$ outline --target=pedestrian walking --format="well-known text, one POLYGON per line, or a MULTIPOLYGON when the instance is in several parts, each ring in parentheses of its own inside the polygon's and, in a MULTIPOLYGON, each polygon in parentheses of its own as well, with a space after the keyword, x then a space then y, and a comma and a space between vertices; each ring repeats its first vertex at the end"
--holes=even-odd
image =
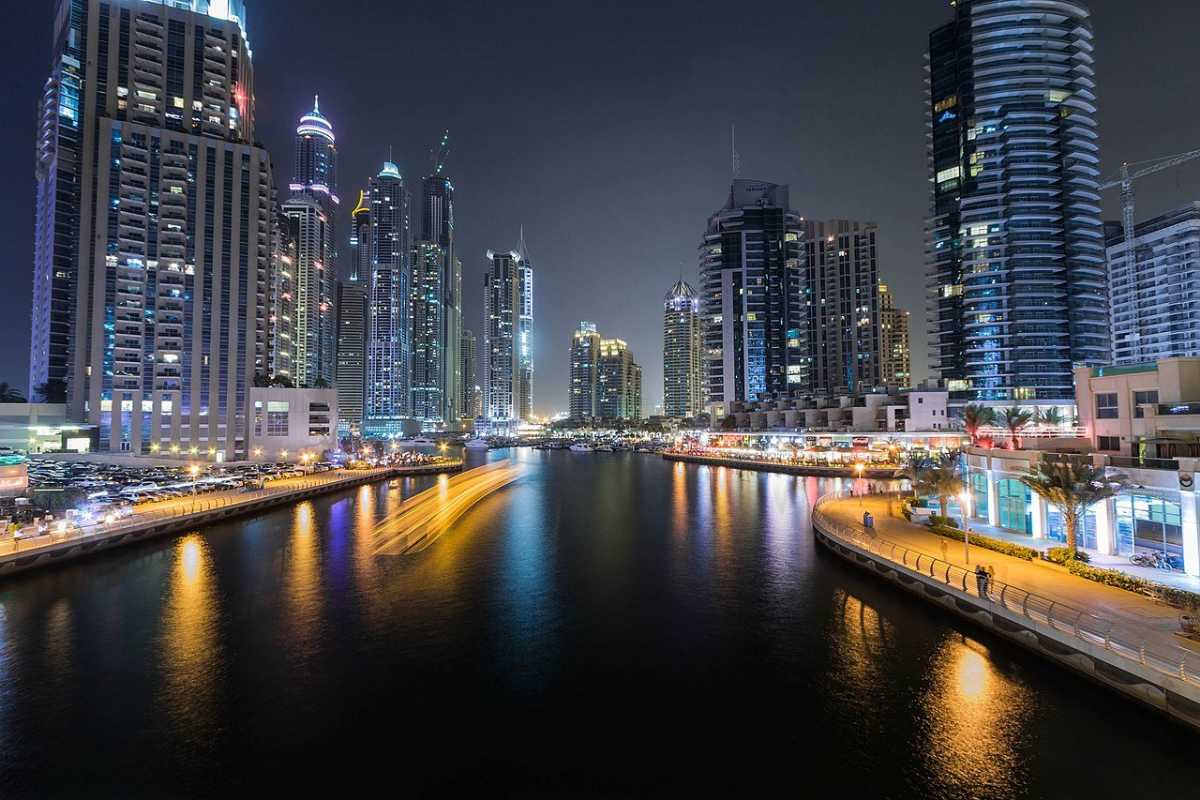
POLYGON ((985 567, 981 564, 977 564, 975 571, 978 596, 982 599, 988 599, 988 586, 989 576, 985 567))
POLYGON ((939 545, 940 543, 941 559, 943 561, 948 562, 948 544, 944 538, 939 541, 939 545))

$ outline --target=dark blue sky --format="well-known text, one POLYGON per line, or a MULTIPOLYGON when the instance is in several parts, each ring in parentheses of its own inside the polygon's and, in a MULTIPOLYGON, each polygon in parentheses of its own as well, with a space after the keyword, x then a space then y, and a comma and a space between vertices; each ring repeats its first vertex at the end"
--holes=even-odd
MULTIPOLYGON (((743 176, 791 184, 792 205, 807 217, 841 216, 878 222, 882 273, 913 316, 914 373, 925 375, 923 224, 927 206, 922 60, 929 30, 951 17, 947 0, 847 0, 734 3, 707 0, 399 3, 359 0, 247 0, 256 79, 258 133, 273 155, 279 185, 291 178, 291 131, 316 92, 338 135, 341 198, 346 209, 392 148, 406 180, 417 179, 428 170, 428 151, 444 127, 451 130, 452 150, 446 171, 455 181, 458 252, 464 263, 467 327, 480 330, 485 250, 514 247, 522 223, 536 269, 535 406, 542 413, 566 408, 568 338, 580 318, 596 321, 602 334, 626 339, 644 370, 645 412, 661 400, 661 297, 681 271, 694 283, 696 248, 708 215, 723 203, 730 177, 729 126, 735 122, 743 176)), ((1200 4, 1178 0, 1094 0, 1102 158, 1106 175, 1126 159, 1135 161, 1200 147, 1200 74, 1193 58, 1200 4)), ((8 84, 6 121, 0 133, 0 237, 7 259, 0 311, 8 326, 0 346, 0 379, 22 386, 26 383, 32 246, 34 135, 38 97, 48 69, 53 2, 10 3, 0 60, 8 84)), ((1139 219, 1200 196, 1200 167, 1194 164, 1146 181, 1140 189, 1139 219)), ((1115 195, 1108 195, 1104 207, 1116 218, 1115 195)))

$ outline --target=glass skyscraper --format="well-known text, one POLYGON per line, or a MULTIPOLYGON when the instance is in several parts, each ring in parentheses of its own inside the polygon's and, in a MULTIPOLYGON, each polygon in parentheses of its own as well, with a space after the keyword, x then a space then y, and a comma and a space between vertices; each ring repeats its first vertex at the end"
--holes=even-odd
POLYGON ((803 376, 802 303, 808 300, 801 295, 802 228, 800 216, 790 208, 788 186, 759 181, 735 179, 725 206, 711 216, 698 254, 701 279, 700 306, 702 316, 706 403, 709 410, 727 409, 730 402, 755 400, 766 394, 783 393, 800 385, 803 376))
POLYGON ((337 234, 336 218, 339 202, 337 194, 337 155, 333 128, 319 109, 319 99, 315 98, 313 109, 301 117, 296 130, 293 180, 289 187, 291 195, 283 207, 284 212, 293 222, 296 232, 297 259, 295 281, 295 383, 300 386, 335 385, 336 334, 337 234))
POLYGON ((519 415, 524 397, 528 397, 528 391, 523 385, 526 373, 520 333, 523 311, 526 307, 524 293, 527 283, 524 275, 526 268, 520 254, 515 251, 501 252, 487 251, 489 267, 484 277, 484 416, 492 422, 515 422, 521 419, 519 415))
POLYGON ((932 194, 926 245, 931 366, 958 398, 1001 401, 1068 399, 1073 396, 1072 365, 1104 363, 1109 354, 1107 292, 1098 187, 1099 165, 1092 28, 1088 6, 1075 0, 959 0, 952 21, 931 33, 928 54, 927 104, 929 165, 932 194))
POLYGON ((568 402, 569 416, 574 419, 598 416, 598 402, 600 339, 595 323, 582 321, 573 335, 570 350, 569 393, 568 402))
POLYGON ((681 279, 673 285, 663 300, 663 356, 664 394, 663 413, 668 417, 683 419, 696 416, 704 411, 704 394, 701 352, 701 321, 698 298, 694 289, 681 279))
POLYGON ((371 268, 369 301, 370 311, 367 347, 367 385, 364 430, 371 435, 391 435, 404 431, 403 420, 412 418, 410 372, 410 259, 409 198, 399 168, 389 160, 369 183, 371 268))
POLYGON ((202 454, 235 459, 246 456, 248 390, 256 374, 268 372, 273 170, 266 150, 255 146, 253 72, 242 3, 175 2, 164 4, 117 0, 60 0, 55 18, 53 65, 41 104, 38 149, 31 383, 66 381, 69 417, 98 426, 101 449, 202 454))
POLYGON ((420 236, 412 248, 412 273, 411 343, 412 351, 412 415, 427 424, 457 426, 461 415, 462 373, 458 355, 462 324, 461 314, 462 268, 454 247, 453 183, 442 173, 439 164, 435 173, 423 179, 420 236))
POLYGON ((339 282, 337 305, 338 330, 336 376, 339 427, 342 435, 361 434, 366 392, 366 347, 369 318, 368 288, 370 272, 369 246, 370 238, 370 208, 364 192, 360 191, 357 204, 351 213, 350 257, 351 273, 345 280, 339 282))

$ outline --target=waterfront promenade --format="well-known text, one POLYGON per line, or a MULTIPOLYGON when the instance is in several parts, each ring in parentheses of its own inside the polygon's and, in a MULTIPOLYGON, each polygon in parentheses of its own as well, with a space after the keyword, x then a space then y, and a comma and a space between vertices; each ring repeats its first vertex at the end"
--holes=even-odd
POLYGON ((825 477, 842 477, 890 480, 900 476, 902 468, 898 465, 874 466, 865 463, 861 475, 851 464, 839 465, 824 465, 784 462, 767 458, 759 459, 742 458, 666 450, 662 452, 662 457, 667 460, 756 471, 771 472, 795 475, 825 477))
POLYGON ((130 516, 112 522, 20 539, 10 537, 0 540, 0 577, 32 568, 48 565, 162 535, 181 532, 244 514, 259 512, 280 505, 368 483, 399 477, 408 477, 462 471, 462 460, 447 460, 439 463, 410 466, 395 466, 364 470, 335 470, 298 477, 271 481, 262 488, 248 491, 234 489, 143 504, 130 516))
POLYGON ((1151 705, 1195 727, 1200 727, 1200 647, 1177 636, 1181 611, 1153 599, 1074 576, 1061 567, 1041 561, 1027 561, 974 546, 964 553, 964 543, 941 537, 898 516, 899 499, 888 495, 824 497, 813 511, 814 529, 826 544, 847 544, 856 549, 835 548, 859 566, 868 566, 953 611, 1151 705), (995 581, 981 598, 973 572, 980 564, 995 568, 995 581), (864 511, 874 516, 874 531, 866 532, 861 524, 864 511))

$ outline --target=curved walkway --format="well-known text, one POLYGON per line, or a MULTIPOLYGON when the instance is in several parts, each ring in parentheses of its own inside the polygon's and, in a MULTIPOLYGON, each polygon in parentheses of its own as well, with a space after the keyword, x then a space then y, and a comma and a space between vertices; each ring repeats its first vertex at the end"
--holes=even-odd
POLYGON ((1179 630, 1180 610, 1128 591, 1107 586, 1072 575, 1060 566, 1040 561, 1030 562, 978 547, 969 547, 969 561, 964 551, 964 544, 929 532, 922 526, 910 523, 899 516, 899 500, 894 496, 869 495, 864 497, 844 497, 821 504, 821 512, 838 523, 862 529, 862 513, 867 510, 873 515, 876 535, 971 571, 979 564, 994 566, 996 580, 1093 614, 1109 618, 1124 628, 1135 630, 1147 640, 1147 647, 1167 652, 1180 648, 1182 640, 1173 633, 1179 630))

